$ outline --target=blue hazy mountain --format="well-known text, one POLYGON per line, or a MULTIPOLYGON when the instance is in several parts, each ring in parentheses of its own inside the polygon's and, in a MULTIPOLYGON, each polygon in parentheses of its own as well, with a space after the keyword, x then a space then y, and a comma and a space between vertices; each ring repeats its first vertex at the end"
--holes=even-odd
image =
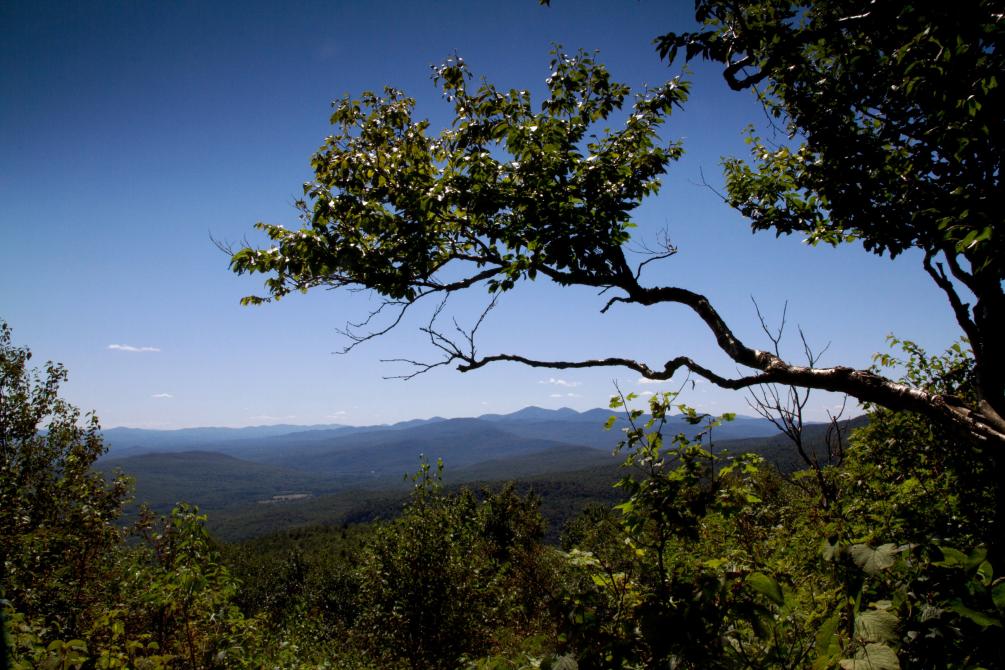
MULTIPOLYGON (((450 481, 513 479, 607 465, 614 468, 619 460, 610 455, 628 425, 622 414, 610 431, 603 425, 614 412, 603 408, 580 412, 567 408, 552 410, 529 406, 511 414, 452 419, 437 417, 379 426, 322 425, 318 426, 275 425, 244 428, 197 428, 169 431, 115 428, 104 432, 110 451, 100 462, 102 470, 120 469, 136 478, 137 499, 163 510, 184 499, 212 510, 270 501, 276 496, 316 496, 354 489, 392 488, 401 486, 403 475, 416 471, 422 457, 432 462, 442 458, 450 481)), ((742 417, 715 429, 716 441, 775 437, 777 429, 767 420, 742 417)), ((681 417, 672 417, 665 432, 693 435, 702 427, 691 426, 681 417)))

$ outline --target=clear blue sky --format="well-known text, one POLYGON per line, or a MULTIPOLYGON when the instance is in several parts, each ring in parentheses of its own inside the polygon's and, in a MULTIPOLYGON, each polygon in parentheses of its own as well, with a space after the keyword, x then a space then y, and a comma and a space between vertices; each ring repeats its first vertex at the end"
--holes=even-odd
MULTIPOLYGON (((0 256, 3 276, 0 313, 39 360, 62 360, 71 371, 66 395, 83 409, 96 411, 105 426, 171 427, 273 423, 378 423, 433 415, 464 416, 514 410, 529 404, 582 409, 605 405, 617 380, 625 391, 655 391, 628 371, 612 369, 560 373, 501 365, 465 375, 445 368, 408 382, 381 379, 406 370, 380 358, 434 356, 419 333, 421 314, 388 336, 344 356, 333 355, 344 343, 335 330, 375 304, 365 296, 321 292, 258 308, 240 307, 237 300, 260 287, 260 278, 235 277, 209 237, 238 242, 258 220, 296 225, 292 201, 309 175, 309 158, 328 132, 329 103, 343 95, 393 84, 417 98, 419 111, 442 128, 449 112, 429 80, 429 66, 459 52, 474 70, 501 85, 542 90, 552 43, 599 51, 616 77, 634 86, 661 82, 674 73, 659 61, 650 41, 661 32, 688 28, 690 2, 555 2, 547 9, 530 0, 503 2, 333 2, 9 2, 0 4, 0 256)), ((799 323, 816 346, 832 343, 822 363, 867 366, 890 332, 939 350, 959 336, 948 307, 911 255, 893 262, 853 249, 810 248, 798 240, 751 234, 746 223, 696 181, 720 182, 719 157, 744 153, 741 129, 764 118, 748 97, 728 91, 714 69, 695 66, 693 101, 667 126, 666 136, 684 138, 687 157, 672 168, 661 195, 638 209, 639 237, 650 240, 666 226, 681 252, 647 275, 653 283, 682 285, 708 294, 740 336, 763 347, 750 297, 774 318, 788 299, 790 323, 799 323)), ((684 309, 618 307, 600 316, 602 300, 589 291, 561 290, 540 282, 508 293, 483 329, 482 353, 509 351, 547 359, 631 355, 655 365, 684 352, 726 374, 734 370, 698 321, 684 309)), ((699 384, 684 400, 708 411, 747 411, 743 396, 699 384)), ((813 403, 816 418, 839 400, 819 394, 813 403)), ((485 301, 480 293, 458 303, 463 316, 485 301)))

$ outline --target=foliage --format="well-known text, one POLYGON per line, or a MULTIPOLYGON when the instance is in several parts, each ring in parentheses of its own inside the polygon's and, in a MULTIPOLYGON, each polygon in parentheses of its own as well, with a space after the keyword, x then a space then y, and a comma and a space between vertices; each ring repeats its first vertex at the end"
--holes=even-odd
POLYGON ((752 136, 753 165, 732 159, 726 163, 731 202, 751 219, 755 228, 808 234, 810 241, 834 244, 857 239, 870 251, 895 255, 914 247, 937 250, 948 247, 978 268, 993 266, 992 273, 1002 279, 1002 238, 993 231, 998 217, 988 196, 997 190, 1003 102, 998 80, 1005 66, 999 48, 1004 32, 996 3, 979 0, 951 6, 935 4, 878 4, 861 1, 765 2, 747 3, 697 2, 697 19, 705 24, 703 33, 665 35, 660 40, 660 53, 672 61, 681 46, 689 59, 697 55, 728 64, 727 79, 736 89, 754 86, 771 115, 786 124, 787 138, 800 140, 794 148, 752 136))
MULTIPOLYGON (((820 668, 1000 667, 1003 662, 997 631, 1002 624, 1004 581, 1001 571, 992 464, 969 453, 975 446, 914 415, 878 409, 848 442, 847 459, 823 470, 836 494, 828 506, 821 503, 818 478, 809 471, 781 477, 748 456, 733 458, 712 448, 713 442, 664 437, 660 420, 675 401, 672 395, 652 398, 648 423, 634 425, 642 410, 629 410, 633 423, 626 435, 627 465, 633 471, 620 486, 630 494, 617 513, 595 508, 565 536, 569 570, 565 584, 570 617, 563 632, 580 667, 659 668, 813 667, 820 668)), ((911 343, 898 343, 909 353, 902 370, 918 384, 945 388, 963 397, 972 392, 972 361, 963 347, 955 346, 944 356, 930 356, 911 343)), ((694 421, 711 421, 695 412, 694 421)), ((615 407, 630 399, 615 398, 615 407)))
POLYGON ((536 614, 540 604, 520 597, 528 592, 514 587, 522 580, 530 579, 535 563, 534 553, 544 528, 533 498, 518 498, 510 487, 488 496, 480 503, 469 490, 450 497, 442 492, 439 472, 425 462, 415 477, 416 486, 411 501, 400 518, 378 529, 362 557, 361 616, 356 630, 365 634, 367 647, 374 658, 400 662, 414 668, 455 668, 463 655, 478 657, 491 649, 495 629, 505 626, 517 629, 527 626, 536 614))
MULTIPOLYGON (((627 450, 625 465, 629 472, 620 483, 628 498, 618 506, 618 520, 597 510, 592 513, 592 527, 578 533, 581 545, 570 552, 570 564, 581 576, 569 598, 573 613, 571 629, 567 633, 582 667, 727 667, 728 657, 721 640, 742 635, 736 624, 749 618, 756 591, 766 591, 781 604, 781 591, 775 580, 760 572, 751 531, 762 501, 756 494, 759 458, 749 455, 732 456, 715 450, 711 435, 721 420, 702 415, 674 402, 675 393, 652 397, 646 422, 637 425, 643 411, 632 409, 623 448, 627 450), (665 441, 663 430, 671 409, 682 409, 692 422, 706 427, 691 440, 682 432, 665 441)), ((611 403, 618 408, 635 397, 631 395, 611 403)))
MULTIPOLYGON (((569 55, 555 51, 547 84, 549 96, 535 112, 527 90, 500 91, 486 81, 472 91, 470 71, 462 58, 453 58, 434 70, 434 79, 455 111, 454 127, 430 138, 426 121, 412 120, 414 101, 395 89, 336 101, 331 121, 337 129, 312 159, 316 179, 304 185, 305 200, 299 203, 305 227, 295 232, 278 225, 258 224, 276 244, 268 250, 241 249, 232 257, 235 272, 276 273, 266 283, 272 298, 320 285, 364 285, 394 299, 412 299, 438 285, 433 275, 449 263, 492 260, 493 270, 479 274, 492 291, 510 289, 518 279, 542 272, 552 277, 605 274, 612 261, 609 252, 628 240, 629 213, 644 196, 659 189, 658 177, 680 153, 679 145, 659 143, 656 133, 672 106, 685 100, 688 86, 675 80, 637 97, 622 129, 590 134, 624 104, 630 89, 612 80, 605 67, 585 52, 569 55)), ((245 302, 260 303, 269 297, 248 297, 245 302)))
MULTIPOLYGON (((76 537, 94 548, 89 571, 16 572, 3 612, 12 667, 177 669, 370 667, 453 668, 816 668, 993 668, 1005 664, 998 638, 1005 614, 1005 583, 999 527, 999 474, 994 460, 981 457, 985 448, 918 415, 873 408, 867 424, 848 438, 845 458, 819 472, 776 472, 755 454, 730 454, 715 443, 716 428, 732 416, 710 417, 685 407, 673 393, 652 396, 647 412, 627 407, 635 396, 616 397, 613 407, 627 409, 620 505, 594 507, 567 527, 561 551, 542 544, 544 526, 536 498, 510 485, 494 491, 445 490, 441 467, 424 463, 413 479, 412 498, 397 518, 370 526, 300 530, 220 553, 197 510, 181 504, 165 519, 144 511, 125 543, 112 518, 76 537), (667 434, 671 412, 680 412, 701 430, 667 434), (69 587, 85 606, 74 611, 72 637, 64 615, 69 587), (56 594, 42 606, 22 595, 35 588, 56 594), (825 506, 817 488, 826 484, 834 493, 825 506)), ((962 343, 935 357, 910 342, 893 340, 905 355, 879 355, 876 362, 898 370, 913 386, 968 399, 974 393, 973 358, 962 343)), ((49 398, 49 407, 59 407, 56 382, 33 386, 30 373, 10 376, 4 394, 6 416, 24 416, 27 397, 49 398), (17 388, 35 389, 35 396, 6 391, 17 388)), ((6 543, 8 565, 65 551, 62 537, 53 531, 24 544, 6 543)), ((74 500, 46 498, 71 489, 51 485, 32 500, 43 520, 74 500)), ((56 482, 72 468, 61 470, 37 460, 33 482, 56 482)), ((26 371, 27 351, 7 346, 5 369, 26 371)), ((52 432, 16 444, 28 450, 54 444, 52 432)), ((97 491, 114 492, 114 486, 81 474, 97 491)))
POLYGON ((253 642, 255 630, 230 603, 237 588, 216 556, 197 511, 181 506, 160 523, 145 513, 135 529, 142 541, 128 543, 117 524, 129 483, 121 474, 108 481, 91 467, 104 452, 97 418, 89 414, 82 426, 80 412, 59 396, 59 386, 67 377, 64 367, 49 362, 42 373, 29 367, 30 350, 13 346, 10 329, 3 323, 0 327, 0 546, 3 562, 3 605, 5 662, 15 668, 185 668, 189 669, 243 667, 245 648, 253 642))
POLYGON ((1005 133, 1005 97, 999 81, 1005 65, 1002 43, 1005 33, 1000 3, 989 0, 967 0, 961 3, 877 3, 864 0, 760 1, 743 3, 698 0, 695 14, 703 29, 693 33, 663 35, 658 41, 661 55, 672 60, 682 48, 687 60, 699 56, 725 64, 725 79, 735 89, 753 88, 770 116, 784 126, 766 138, 750 132, 751 160, 729 159, 724 162, 729 203, 750 219, 755 230, 805 234, 809 242, 835 244, 859 239, 867 251, 895 256, 908 250, 921 250, 925 270, 947 297, 957 321, 973 347, 976 401, 972 403, 999 432, 1005 429, 1005 360, 1002 355, 1005 264, 1005 245, 1000 229, 1001 158, 1005 133), (972 307, 966 294, 977 298, 972 307))
POLYGON ((104 451, 96 416, 81 417, 78 410, 59 397, 59 387, 68 377, 63 366, 49 362, 42 371, 30 368, 31 352, 27 348, 13 346, 11 329, 0 321, 0 560, 2 564, 4 596, 22 616, 68 640, 82 635, 89 611, 101 597, 104 586, 97 577, 107 569, 111 550, 120 540, 120 532, 113 524, 128 493, 128 480, 116 475, 110 483, 90 469, 94 462, 104 451))
MULTIPOLYGON (((169 515, 158 520, 151 512, 143 511, 132 532, 141 540, 127 552, 120 569, 116 596, 126 607, 108 612, 108 620, 112 625, 112 642, 128 651, 125 634, 132 632, 183 667, 194 668, 241 667, 255 635, 255 622, 246 620, 233 602, 238 588, 219 556, 205 529, 205 517, 194 508, 181 503, 169 515), (116 633, 121 631, 123 639, 119 640, 116 633)), ((133 663, 119 656, 125 667, 133 663)))

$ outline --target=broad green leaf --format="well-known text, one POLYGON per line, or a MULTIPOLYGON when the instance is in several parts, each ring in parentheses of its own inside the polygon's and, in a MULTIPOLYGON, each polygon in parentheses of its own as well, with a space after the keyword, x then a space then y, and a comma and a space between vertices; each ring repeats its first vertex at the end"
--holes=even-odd
POLYGON ((784 598, 779 584, 772 578, 760 572, 755 572, 747 576, 746 583, 755 591, 763 595, 776 604, 781 606, 784 602, 784 598))
POLYGON ((991 590, 992 598, 994 605, 1000 610, 1005 611, 1005 581, 1000 581, 991 590))
POLYGON ((973 569, 981 565, 985 560, 987 553, 987 549, 984 547, 977 547, 971 552, 966 561, 966 569, 969 570, 973 569))
POLYGON ((982 612, 970 608, 965 605, 959 600, 955 600, 949 605, 949 609, 970 620, 983 628, 987 628, 992 626, 999 627, 1003 626, 999 620, 982 612))
POLYGON ((859 650, 853 659, 845 659, 840 662, 842 670, 900 670, 899 660, 895 652, 889 647, 883 644, 872 643, 859 650))
POLYGON ((891 612, 882 610, 869 610, 857 615, 855 622, 855 636, 864 642, 889 642, 897 639, 896 628, 899 618, 891 612))
POLYGON ((884 544, 874 549, 863 543, 850 546, 849 551, 854 563, 870 576, 875 575, 893 566, 895 562, 896 544, 884 544))
POLYGON ((951 547, 941 546, 939 547, 944 559, 933 564, 942 567, 947 567, 964 566, 967 562, 967 556, 962 552, 951 547))
POLYGON ((835 635, 840 622, 840 613, 836 613, 827 619, 818 631, 815 638, 815 647, 818 654, 823 655, 828 655, 835 646, 835 635))

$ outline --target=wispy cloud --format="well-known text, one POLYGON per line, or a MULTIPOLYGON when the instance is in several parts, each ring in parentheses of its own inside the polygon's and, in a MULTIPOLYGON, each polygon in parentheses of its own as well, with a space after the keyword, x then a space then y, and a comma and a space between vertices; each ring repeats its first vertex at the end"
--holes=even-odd
POLYGON ((339 410, 332 413, 326 415, 326 418, 334 419, 338 419, 343 417, 347 415, 347 410, 339 410))
POLYGON ((636 383, 641 384, 657 384, 664 383, 664 380, 657 380, 640 377, 636 383))
POLYGON ((121 344, 110 344, 106 349, 121 351, 138 353, 159 352, 162 350, 158 347, 142 346, 138 347, 136 346, 121 344))
POLYGON ((151 396, 152 398, 163 399, 169 399, 174 397, 172 394, 168 393, 156 393, 151 396))
POLYGON ((644 391, 639 394, 639 395, 643 397, 653 396, 655 392, 649 391, 644 391))
POLYGON ((563 397, 577 398, 582 397, 581 394, 568 392, 570 393, 553 393, 548 396, 554 398, 565 398, 563 397))
POLYGON ((541 380, 537 383, 542 384, 549 384, 568 388, 572 388, 580 386, 582 382, 575 382, 553 377, 546 380, 541 380))

